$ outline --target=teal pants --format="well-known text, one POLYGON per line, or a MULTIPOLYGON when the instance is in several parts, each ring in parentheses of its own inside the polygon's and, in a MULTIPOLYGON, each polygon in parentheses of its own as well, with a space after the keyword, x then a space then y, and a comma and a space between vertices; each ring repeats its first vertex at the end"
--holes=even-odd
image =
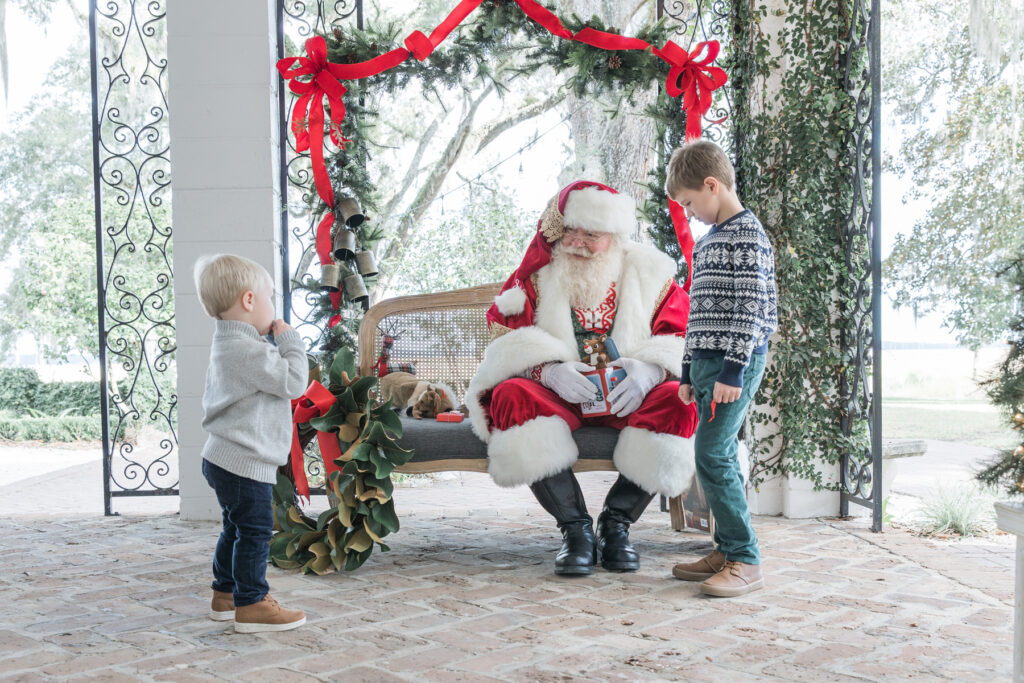
POLYGON ((717 549, 725 555, 727 560, 760 565, 760 555, 757 537, 751 524, 743 477, 738 460, 738 433, 743 423, 748 406, 757 390, 764 373, 766 359, 764 354, 754 354, 743 375, 743 386, 740 398, 734 402, 716 405, 713 420, 711 412, 714 385, 722 366, 722 357, 692 359, 690 369, 690 377, 696 400, 699 420, 695 436, 695 457, 697 474, 715 520, 714 542, 717 549))

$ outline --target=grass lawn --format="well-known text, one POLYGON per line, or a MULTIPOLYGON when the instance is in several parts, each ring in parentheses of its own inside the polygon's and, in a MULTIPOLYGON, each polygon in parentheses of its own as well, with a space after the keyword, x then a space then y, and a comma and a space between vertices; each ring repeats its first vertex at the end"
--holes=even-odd
POLYGON ((1014 434, 996 408, 983 402, 947 401, 883 400, 883 433, 885 438, 923 438, 964 443, 998 449, 1005 449, 1015 445, 1014 434))

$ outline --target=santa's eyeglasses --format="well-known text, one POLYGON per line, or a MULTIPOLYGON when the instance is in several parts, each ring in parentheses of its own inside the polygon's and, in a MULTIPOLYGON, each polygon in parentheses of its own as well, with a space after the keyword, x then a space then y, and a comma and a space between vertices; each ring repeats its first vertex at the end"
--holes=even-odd
POLYGON ((563 239, 571 241, 578 241, 588 245, 593 245, 602 237, 604 233, 592 232, 574 228, 569 229, 565 229, 563 233, 563 239))

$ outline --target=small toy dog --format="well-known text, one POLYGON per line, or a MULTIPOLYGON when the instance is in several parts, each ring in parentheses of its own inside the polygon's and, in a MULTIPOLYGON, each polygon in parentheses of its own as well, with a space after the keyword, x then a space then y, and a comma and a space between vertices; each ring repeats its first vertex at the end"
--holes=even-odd
POLYGON ((391 372, 380 379, 381 395, 383 400, 393 399, 392 405, 398 409, 405 408, 407 414, 417 419, 436 417, 440 413, 460 410, 460 405, 454 392, 445 384, 438 382, 427 382, 408 372, 391 372))

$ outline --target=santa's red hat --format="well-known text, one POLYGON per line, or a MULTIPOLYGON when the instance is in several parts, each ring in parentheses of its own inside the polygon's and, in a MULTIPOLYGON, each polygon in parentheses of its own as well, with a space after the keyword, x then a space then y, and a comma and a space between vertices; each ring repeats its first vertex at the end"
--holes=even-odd
POLYGON ((636 228, 635 206, 634 199, 600 183, 580 180, 569 184, 550 200, 539 221, 537 231, 519 267, 508 280, 495 300, 495 305, 504 316, 513 315, 523 312, 527 295, 523 288, 533 289, 529 282, 530 276, 549 263, 552 257, 552 244, 562 238, 565 228, 576 228, 592 232, 630 235, 636 228))

